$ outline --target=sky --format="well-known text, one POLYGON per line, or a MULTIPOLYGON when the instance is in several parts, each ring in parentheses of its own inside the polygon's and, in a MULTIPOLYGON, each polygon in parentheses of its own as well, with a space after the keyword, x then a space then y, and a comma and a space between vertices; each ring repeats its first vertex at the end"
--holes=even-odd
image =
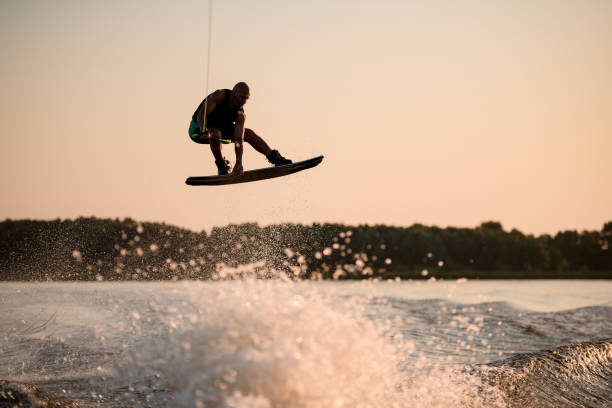
MULTIPOLYGON (((206 87, 209 5, 208 1, 72 0, 3 0, 0 4, 0 195, 0 219, 49 219, 94 216, 170 223, 197 231, 231 223, 254 222, 264 225, 282 222, 411 225, 473 227, 491 219, 529 234, 555 233, 560 230, 600 230, 612 217, 612 4, 611 0, 508 0, 262 1, 228 0, 213 2, 209 81, 206 87), (240 80, 250 84, 251 98, 245 107, 246 125, 294 162, 322 154, 326 157, 320 166, 294 175, 260 182, 218 187, 191 187, 184 184, 185 177, 215 174, 216 168, 209 147, 190 142, 187 133, 190 117, 208 90, 230 88, 240 80)), ((246 170, 267 166, 265 159, 247 145, 243 162, 246 170)), ((233 147, 225 146, 224 155, 234 161, 233 147)))

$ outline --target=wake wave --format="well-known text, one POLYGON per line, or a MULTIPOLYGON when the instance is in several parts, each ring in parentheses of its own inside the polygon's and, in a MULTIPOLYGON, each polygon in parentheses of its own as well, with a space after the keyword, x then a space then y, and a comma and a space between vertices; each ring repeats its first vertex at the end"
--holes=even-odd
POLYGON ((612 406, 610 387, 612 383, 612 338, 594 343, 588 342, 564 346, 548 350, 516 355, 508 359, 490 364, 488 368, 482 370, 483 378, 503 390, 508 407, 566 407, 584 406, 601 407, 612 406))
MULTIPOLYGON (((61 315, 41 313, 20 321, 21 315, 7 320, 15 329, 2 339, 3 376, 14 382, 0 382, 0 402, 23 406, 71 406, 76 403, 59 395, 97 406, 128 407, 286 408, 493 407, 612 407, 612 346, 609 305, 545 313, 521 311, 501 302, 459 304, 438 299, 404 300, 388 295, 377 295, 368 286, 354 292, 342 291, 347 287, 326 282, 301 281, 259 265, 216 269, 216 281, 169 283, 48 284, 28 293, 46 295, 50 305, 62 305, 61 315), (595 343, 581 340, 603 338, 595 343), (476 364, 500 359, 486 365, 476 364)), ((32 309, 27 302, 15 310, 32 309)))
POLYGON ((406 341, 389 324, 373 322, 363 316, 364 301, 356 298, 345 299, 342 304, 304 283, 249 280, 217 283, 214 290, 204 285, 194 288, 191 301, 196 306, 192 313, 174 315, 168 322, 170 329, 168 335, 131 353, 129 363, 117 366, 117 378, 125 379, 148 378, 155 389, 167 389, 175 395, 173 405, 188 407, 286 407, 291 408, 314 407, 392 407, 503 406, 498 392, 484 383, 479 377, 446 369, 413 368, 411 372, 399 368, 399 363, 416 350, 414 344, 406 341))

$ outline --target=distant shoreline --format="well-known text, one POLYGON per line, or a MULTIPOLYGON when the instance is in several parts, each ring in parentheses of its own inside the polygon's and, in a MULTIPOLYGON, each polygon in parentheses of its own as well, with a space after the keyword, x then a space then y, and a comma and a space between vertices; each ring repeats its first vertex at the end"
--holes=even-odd
POLYGON ((38 221, 34 220, 6 220, 0 223, 0 281, 184 280, 237 278, 246 274, 266 276, 270 271, 281 271, 292 277, 304 279, 410 279, 414 280, 445 279, 612 279, 612 222, 605 223, 601 231, 563 231, 554 235, 525 235, 516 230, 505 231, 498 222, 484 222, 477 228, 431 227, 418 224, 405 228, 381 225, 314 224, 310 225, 284 224, 261 227, 252 223, 213 228, 210 233, 192 231, 166 224, 137 222, 131 219, 79 218, 75 220, 38 221))
MULTIPOLYGON (((148 282, 151 283, 163 283, 174 282, 178 283, 185 282, 214 282, 210 279, 199 279, 194 279, 134 279, 112 280, 89 280, 75 279, 69 280, 61 279, 55 280, 51 279, 45 280, 22 280, 0 279, 0 283, 12 283, 16 284, 35 283, 67 283, 71 282, 103 284, 104 283, 110 283, 127 282, 136 284, 148 282)), ((475 281, 525 281, 532 280, 536 281, 545 280, 552 281, 556 280, 561 281, 607 281, 612 280, 610 277, 581 277, 578 278, 566 277, 485 277, 469 278, 468 276, 463 275, 457 278, 440 276, 441 277, 434 277, 434 282, 454 282, 458 280, 475 281)), ((379 276, 374 278, 351 278, 334 280, 332 279, 324 279, 321 281, 332 282, 351 282, 367 280, 377 282, 391 282, 395 281, 408 282, 429 282, 431 278, 427 279, 419 278, 405 278, 398 276, 384 278, 379 276)), ((606 271, 600 273, 610 276, 610 272, 606 271)))
MULTIPOLYGON (((574 280, 586 279, 599 280, 608 280, 612 279, 612 271, 607 270, 597 271, 568 271, 564 272, 550 271, 484 271, 465 270, 461 271, 455 271, 433 272, 433 277, 437 279, 454 280, 464 278, 471 280, 523 280, 527 279, 538 280, 545 279, 574 280)), ((430 278, 429 276, 425 277, 420 276, 418 271, 405 272, 397 271, 389 271, 389 276, 384 278, 392 279, 399 276, 402 280, 426 280, 430 278)))

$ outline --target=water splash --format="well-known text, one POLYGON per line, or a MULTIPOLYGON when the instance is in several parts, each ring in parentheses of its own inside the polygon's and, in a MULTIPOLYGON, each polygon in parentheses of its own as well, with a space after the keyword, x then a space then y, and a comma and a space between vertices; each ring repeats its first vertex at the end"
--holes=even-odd
POLYGON ((419 353, 414 344, 405 340, 391 321, 367 319, 364 315, 365 302, 363 298, 349 297, 341 301, 303 281, 248 279, 210 284, 191 284, 189 309, 167 314, 168 333, 149 344, 143 345, 130 354, 129 362, 116 366, 117 378, 134 380, 148 378, 157 388, 172 391, 177 406, 228 407, 343 407, 472 406, 503 406, 495 389, 484 385, 479 377, 448 368, 431 367, 425 362, 419 367, 400 367, 410 354, 419 353))

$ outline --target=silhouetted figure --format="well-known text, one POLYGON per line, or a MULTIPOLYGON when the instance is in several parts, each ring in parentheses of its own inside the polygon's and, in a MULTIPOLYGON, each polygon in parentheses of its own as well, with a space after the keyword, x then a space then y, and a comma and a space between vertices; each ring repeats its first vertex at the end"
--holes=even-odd
POLYGON ((293 163, 285 158, 276 150, 272 150, 264 140, 249 128, 245 128, 245 122, 246 118, 243 107, 251 95, 248 85, 243 82, 238 82, 232 90, 226 89, 216 90, 204 99, 193 114, 189 129, 189 134, 192 140, 197 143, 210 145, 218 170, 219 175, 230 174, 230 162, 223 156, 220 139, 224 139, 235 143, 236 160, 232 174, 239 175, 243 173, 242 157, 244 140, 248 143, 258 152, 265 155, 269 162, 277 166, 293 163), (206 121, 204 113, 206 109, 206 121))

